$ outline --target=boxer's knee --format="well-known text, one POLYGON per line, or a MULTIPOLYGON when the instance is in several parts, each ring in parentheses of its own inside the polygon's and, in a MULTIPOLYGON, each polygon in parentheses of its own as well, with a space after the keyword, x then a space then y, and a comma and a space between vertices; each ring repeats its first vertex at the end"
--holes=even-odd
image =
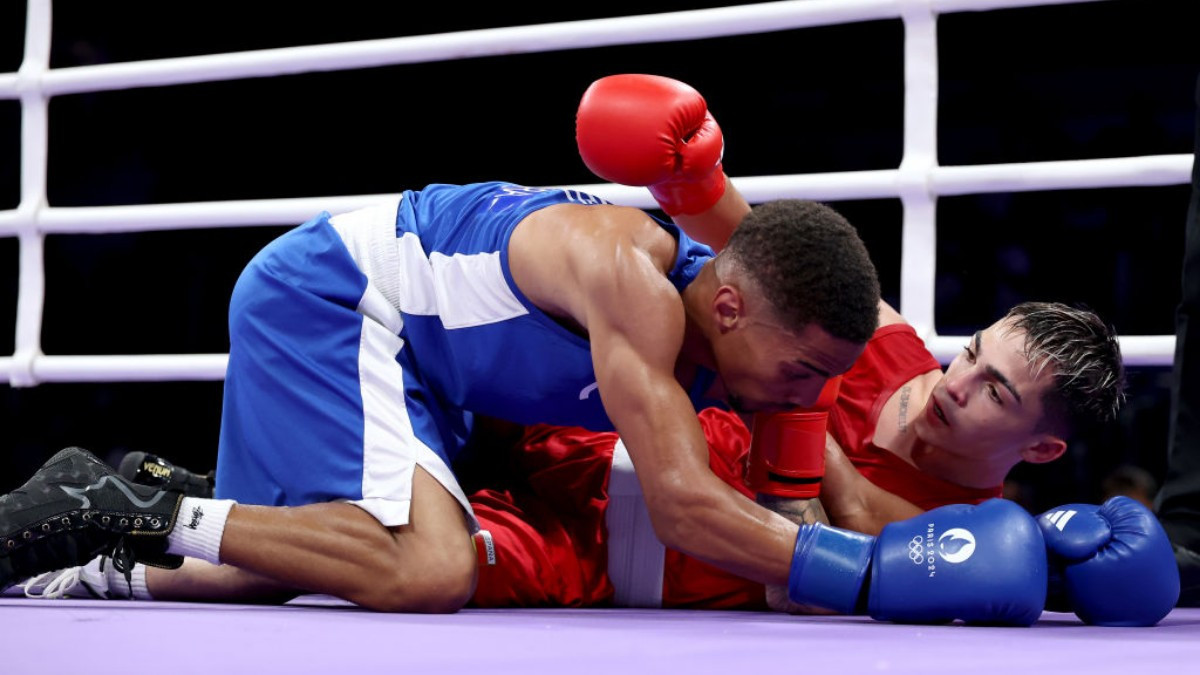
POLYGON ((477 571, 473 554, 469 549, 465 555, 458 552, 450 552, 440 555, 405 556, 393 573, 375 582, 358 604, 377 611, 390 612, 450 613, 462 608, 470 598, 475 588, 477 571))
POLYGON ((374 584, 366 599, 359 603, 378 611, 445 613, 456 611, 464 606, 472 596, 477 580, 477 558, 467 519, 459 503, 439 483, 418 467, 414 480, 410 524, 393 529, 395 556, 387 573, 374 584))

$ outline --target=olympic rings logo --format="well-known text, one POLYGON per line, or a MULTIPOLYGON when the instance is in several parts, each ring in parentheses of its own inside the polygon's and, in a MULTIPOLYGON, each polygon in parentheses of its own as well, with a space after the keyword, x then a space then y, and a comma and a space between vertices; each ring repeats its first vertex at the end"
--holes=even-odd
POLYGON ((923 538, 917 534, 908 544, 908 556, 913 563, 919 565, 923 563, 925 558, 923 538))

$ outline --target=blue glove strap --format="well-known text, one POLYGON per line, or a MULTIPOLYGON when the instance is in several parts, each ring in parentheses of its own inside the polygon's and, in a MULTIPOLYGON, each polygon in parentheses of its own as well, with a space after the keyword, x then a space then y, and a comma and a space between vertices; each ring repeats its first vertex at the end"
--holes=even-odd
POLYGON ((876 537, 817 524, 801 526, 796 542, 789 574, 788 590, 790 599, 797 603, 817 606, 844 614, 864 613, 863 603, 859 601, 868 571, 876 537))

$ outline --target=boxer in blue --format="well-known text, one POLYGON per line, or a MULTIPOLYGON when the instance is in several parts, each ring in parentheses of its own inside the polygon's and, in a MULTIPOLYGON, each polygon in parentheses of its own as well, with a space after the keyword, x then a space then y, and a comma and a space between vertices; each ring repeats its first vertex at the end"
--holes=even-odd
MULTIPOLYGON (((710 218, 750 209, 720 172, 720 135, 714 124, 702 140, 675 129, 680 145, 663 150, 663 164, 700 153, 685 164, 668 208, 680 227, 579 193, 498 183, 428 187, 390 204, 336 216, 323 215, 273 241, 246 267, 230 302, 231 344, 214 499, 177 498, 126 484, 78 449, 55 456, 25 487, 0 499, 0 585, 109 552, 116 567, 130 569, 134 560, 171 567, 183 556, 209 562, 129 580, 165 598, 273 599, 302 591, 326 593, 378 610, 454 611, 471 597, 477 564, 473 517, 449 466, 479 415, 619 430, 637 466, 663 542, 750 578, 784 583, 798 527, 746 499, 712 473, 695 409, 721 400, 738 411, 780 410, 813 403, 827 378, 847 371, 876 327, 879 290, 873 264, 852 226, 828 207, 795 199, 760 205, 748 214, 720 256, 685 235, 710 218)), ((696 126, 711 119, 695 100, 687 105, 696 126)))

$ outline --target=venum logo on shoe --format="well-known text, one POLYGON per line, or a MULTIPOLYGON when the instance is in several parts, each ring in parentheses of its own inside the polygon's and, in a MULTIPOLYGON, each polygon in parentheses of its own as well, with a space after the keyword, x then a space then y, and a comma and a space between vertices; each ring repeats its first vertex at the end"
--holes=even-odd
POLYGON ((150 460, 145 460, 141 466, 141 470, 157 479, 164 480, 170 480, 172 469, 150 460))
POLYGON ((197 506, 192 509, 192 514, 191 519, 187 526, 190 529, 196 530, 197 529, 204 514, 203 509, 199 506, 197 506))

